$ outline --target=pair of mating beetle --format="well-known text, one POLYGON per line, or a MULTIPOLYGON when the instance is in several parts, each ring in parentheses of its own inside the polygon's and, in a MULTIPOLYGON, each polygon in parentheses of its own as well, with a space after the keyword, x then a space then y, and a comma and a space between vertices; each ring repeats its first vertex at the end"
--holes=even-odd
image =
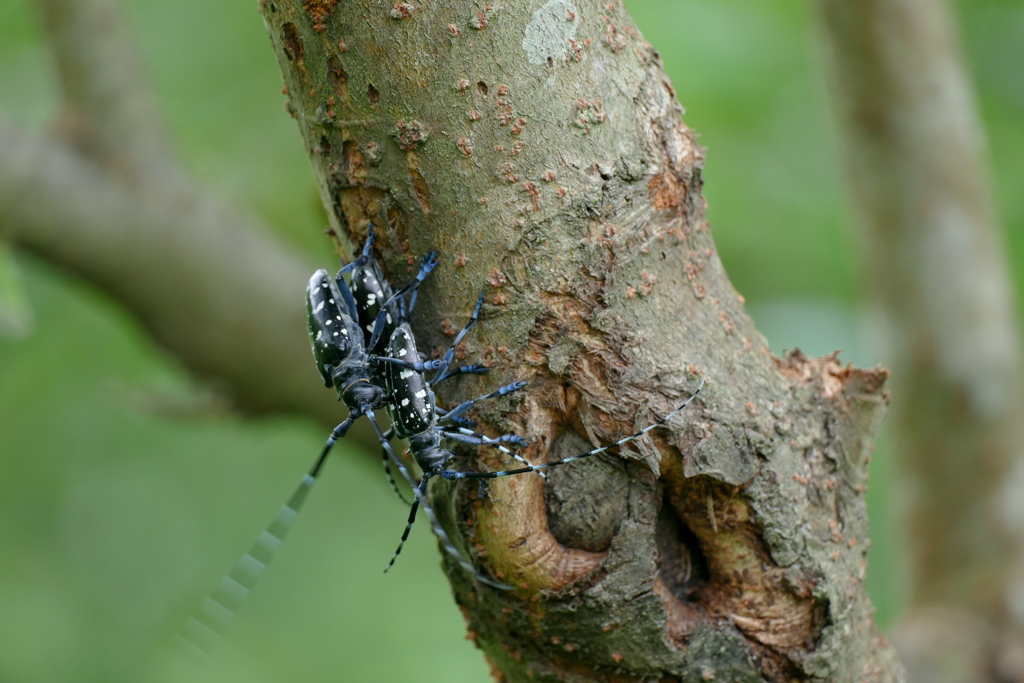
POLYGON ((470 430, 473 423, 462 415, 479 401, 513 392, 527 385, 523 380, 511 383, 445 411, 437 406, 432 387, 457 374, 487 372, 480 364, 450 368, 457 346, 480 316, 484 295, 479 296, 470 318, 440 360, 426 360, 418 350, 409 322, 420 285, 438 263, 436 252, 427 253, 413 282, 394 292, 372 254, 373 230, 371 226, 361 255, 332 278, 325 269, 318 270, 309 281, 306 294, 307 322, 315 362, 326 387, 334 389, 350 411, 348 417, 332 431, 314 464, 272 522, 200 606, 181 631, 180 638, 187 649, 207 654, 216 644, 288 531, 334 444, 345 435, 356 419, 366 415, 382 444, 385 470, 394 490, 401 496, 389 466, 394 465, 415 495, 401 540, 385 571, 393 565, 422 507, 445 550, 479 582, 498 589, 512 589, 480 573, 451 541, 426 498, 428 480, 437 475, 449 480, 486 479, 534 472, 543 477, 542 470, 601 453, 635 439, 662 425, 691 402, 704 386, 703 380, 690 398, 674 410, 642 430, 606 446, 546 464, 532 465, 502 444, 526 445, 522 438, 511 434, 492 438, 470 430), (497 472, 462 471, 447 469, 455 455, 441 446, 442 439, 493 446, 522 463, 525 467, 497 472), (392 437, 408 439, 410 453, 423 473, 418 483, 389 444, 392 437), (392 424, 386 432, 379 426, 373 409, 386 407, 392 424))

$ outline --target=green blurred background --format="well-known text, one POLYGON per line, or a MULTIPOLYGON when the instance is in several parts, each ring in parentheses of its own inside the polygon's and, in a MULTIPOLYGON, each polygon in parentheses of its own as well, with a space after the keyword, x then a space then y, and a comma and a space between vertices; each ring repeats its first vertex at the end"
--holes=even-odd
MULTIPOLYGON (((434 539, 422 524, 394 571, 381 574, 401 531, 405 512, 390 491, 374 458, 340 448, 288 540, 205 672, 183 670, 168 654, 168 637, 256 535, 290 492, 327 435, 323 426, 302 419, 250 419, 232 412, 208 383, 189 376, 114 303, 85 283, 21 253, 14 258, 33 323, 28 335, 0 332, 0 682, 193 680, 226 681, 484 681, 488 668, 469 642, 440 570, 434 539)), ((884 359, 863 295, 858 244, 844 192, 813 4, 754 0, 627 0, 627 5, 649 41, 660 50, 691 125, 708 151, 705 177, 710 217, 723 261, 775 352, 798 346, 814 356, 843 348, 843 359, 869 367, 884 359)), ((122 3, 183 159, 198 178, 237 204, 255 211, 320 264, 334 263, 322 229, 325 221, 294 123, 284 111, 280 77, 254 0, 127 0, 122 3)), ((1024 194, 1016 188, 1024 160, 1024 6, 1018 0, 963 0, 956 7, 992 150, 996 188, 1018 291, 1024 283, 1024 194)), ((34 130, 48 127, 57 112, 58 91, 35 8, 28 0, 0 0, 0 114, 34 130)), ((873 531, 869 584, 883 627, 898 618, 906 583, 883 437, 869 491, 873 531)), ((9 275, 10 255, 0 251, 0 276, 9 275)))

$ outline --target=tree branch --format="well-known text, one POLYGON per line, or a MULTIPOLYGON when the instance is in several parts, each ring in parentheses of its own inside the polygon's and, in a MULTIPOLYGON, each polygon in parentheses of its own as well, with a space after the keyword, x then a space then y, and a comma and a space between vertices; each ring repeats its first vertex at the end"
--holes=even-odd
POLYGON ((325 421, 338 420, 337 407, 316 381, 294 283, 303 282, 312 268, 279 241, 271 238, 254 220, 240 217, 200 195, 128 187, 65 145, 21 131, 0 119, 0 235, 98 284, 134 312, 160 343, 173 350, 191 369, 226 380, 243 403, 255 410, 299 411, 317 415, 325 421))
POLYGON ((655 54, 619 4, 561 0, 481 7, 467 0, 442 0, 423 5, 264 0, 261 4, 325 204, 337 233, 361 243, 369 220, 383 226, 382 257, 398 280, 429 247, 443 250, 442 264, 426 285, 416 312, 421 348, 443 348, 448 331, 466 316, 480 286, 488 282, 488 304, 466 352, 493 365, 487 378, 466 378, 443 399, 459 400, 511 379, 530 379, 528 392, 478 411, 489 432, 515 431, 530 440, 529 460, 548 461, 621 438, 670 411, 706 377, 708 386, 684 414, 619 454, 553 470, 546 483, 537 476, 499 479, 482 491, 437 481, 430 493, 447 528, 492 574, 518 587, 512 594, 477 585, 446 557, 446 567, 474 638, 504 680, 634 680, 669 677, 685 680, 900 680, 900 665, 874 628, 863 584, 868 532, 863 497, 868 453, 886 402, 883 371, 844 369, 833 357, 774 359, 748 317, 716 254, 700 189, 703 158, 655 54))
POLYGON ((143 76, 138 53, 123 24, 116 4, 110 0, 38 0, 64 97, 64 110, 61 128, 89 156, 127 177, 141 172, 151 173, 171 159, 161 115, 155 103, 155 99, 143 76))
MULTIPOLYGON (((831 80, 845 134, 849 183, 868 250, 872 293, 888 315, 892 340, 892 364, 898 371, 898 453, 914 494, 909 535, 915 584, 911 616, 902 638, 923 670, 910 667, 917 680, 939 680, 935 662, 948 662, 955 651, 971 681, 980 680, 977 671, 991 671, 1002 680, 1024 680, 1024 668, 999 672, 997 644, 973 647, 974 638, 999 639, 1020 588, 1023 540, 1020 536, 1021 478, 1024 474, 1024 434, 1019 323, 990 193, 982 130, 947 4, 928 0, 841 2, 826 0, 821 5, 833 72, 831 80), (934 607, 966 611, 956 618, 947 611, 936 625, 934 607), (978 624, 978 633, 968 634, 968 624, 978 624)), ((944 677, 961 668, 941 665, 944 677)), ((1013 613, 1012 622, 1024 624, 1024 615, 1013 613)))

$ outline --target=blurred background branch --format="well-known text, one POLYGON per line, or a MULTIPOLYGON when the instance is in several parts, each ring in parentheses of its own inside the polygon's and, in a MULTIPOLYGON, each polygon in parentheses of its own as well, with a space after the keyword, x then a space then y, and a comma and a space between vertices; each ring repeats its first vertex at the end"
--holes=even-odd
POLYGON ((183 183, 151 184, 140 174, 128 181, 78 152, 68 143, 19 130, 8 122, 0 121, 0 234, 17 244, 95 283, 128 308, 184 364, 203 374, 224 380, 241 403, 252 409, 299 410, 333 406, 301 380, 309 360, 305 340, 294 332, 303 330, 303 314, 290 285, 303 279, 309 270, 304 261, 278 240, 270 238, 257 222, 244 218, 198 190, 189 191, 183 183))
POLYGON ((1021 645, 1004 632, 1020 624, 1020 578, 1022 493, 1006 481, 1013 468, 1024 465, 1024 407, 1021 380, 1021 343, 1016 303, 990 189, 985 139, 952 16, 946 3, 934 0, 870 0, 854 3, 826 0, 821 5, 831 68, 831 83, 843 132, 851 200, 865 242, 868 290, 885 316, 890 344, 886 359, 893 372, 895 455, 908 482, 912 586, 909 613, 897 633, 913 681, 1024 680, 1021 645))
POLYGON ((67 137, 86 154, 104 166, 113 168, 129 178, 139 173, 152 174, 157 170, 171 165, 172 153, 168 143, 162 115, 144 75, 138 52, 115 3, 108 0, 39 0, 38 4, 52 54, 63 98, 60 126, 67 137))
POLYGON ((112 0, 41 0, 39 4, 61 86, 62 106, 54 131, 32 134, 0 118, 0 235, 98 285, 123 305, 182 363, 205 377, 217 379, 239 406, 251 411, 281 411, 311 414, 332 425, 340 418, 335 405, 309 376, 310 358, 304 334, 304 315, 294 283, 303 282, 314 265, 247 211, 227 203, 193 179, 175 161, 160 114, 117 6, 112 0))

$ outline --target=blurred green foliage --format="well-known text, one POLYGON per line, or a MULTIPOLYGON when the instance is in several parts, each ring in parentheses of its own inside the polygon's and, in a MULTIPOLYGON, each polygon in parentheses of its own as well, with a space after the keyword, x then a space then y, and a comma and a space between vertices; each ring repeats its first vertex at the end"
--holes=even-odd
MULTIPOLYGON (((92 288, 25 256, 19 268, 36 327, 28 338, 0 337, 0 609, 0 680, 16 682, 188 680, 482 681, 487 667, 469 643, 441 572, 433 539, 423 525, 391 574, 381 574, 405 519, 372 458, 340 448, 289 539, 205 673, 176 669, 165 649, 173 630, 275 513, 323 442, 324 426, 298 420, 241 418, 222 407, 211 388, 188 376, 146 338, 137 323, 92 288)), ((733 0, 628 0, 629 7, 648 40, 661 51, 690 124, 708 149, 705 188, 717 243, 731 276, 775 350, 798 346, 815 355, 843 347, 846 359, 869 366, 880 359, 863 322, 857 242, 845 198, 812 4, 733 0)), ((284 112, 281 80, 253 0, 124 1, 124 7, 182 159, 206 185, 264 217, 277 230, 324 263, 330 262, 322 212, 294 123, 284 112)), ((1024 286, 1024 194, 1017 189, 1024 159, 1024 5, 1012 0, 963 0, 957 8, 989 135, 998 195, 1018 288, 1024 286)), ((36 130, 53 123, 59 96, 39 22, 28 0, 0 3, 0 114, 36 130)), ((892 620, 901 602, 899 543, 888 501, 888 460, 876 457, 871 497, 874 545, 868 581, 884 624, 892 620)))

